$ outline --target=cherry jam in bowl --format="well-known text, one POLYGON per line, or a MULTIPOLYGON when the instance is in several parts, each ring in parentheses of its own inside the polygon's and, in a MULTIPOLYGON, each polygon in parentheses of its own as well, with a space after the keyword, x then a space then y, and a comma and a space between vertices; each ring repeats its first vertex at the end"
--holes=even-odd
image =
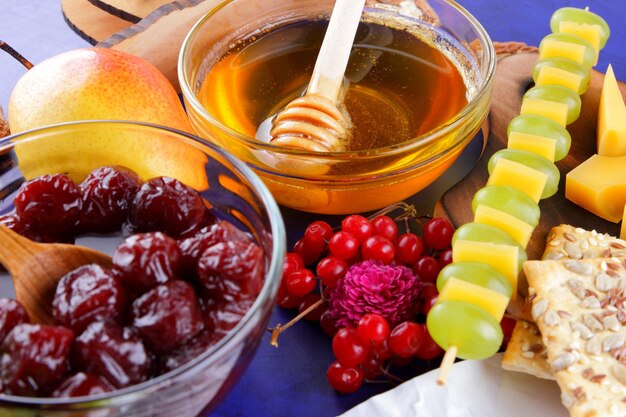
MULTIPOLYGON (((144 123, 109 121, 89 121, 57 124, 0 139, 0 224, 36 241, 73 243, 88 246, 113 255, 112 267, 84 266, 61 278, 51 302, 54 324, 18 323, 0 340, 0 415, 63 417, 199 416, 208 414, 221 400, 245 370, 265 332, 281 279, 286 243, 284 224, 277 204, 263 182, 243 162, 204 140, 176 130, 144 123)), ((9 274, 0 267, 0 327, 6 327, 6 308, 14 308, 14 293, 9 274)))

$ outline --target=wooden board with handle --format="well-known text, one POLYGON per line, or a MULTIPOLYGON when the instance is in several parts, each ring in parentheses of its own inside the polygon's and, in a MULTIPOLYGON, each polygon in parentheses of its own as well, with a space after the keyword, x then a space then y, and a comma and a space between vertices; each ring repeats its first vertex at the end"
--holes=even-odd
POLYGON ((89 0, 62 0, 61 5, 64 18, 69 27, 81 37, 93 45, 128 27, 132 23, 106 12, 90 3, 89 0))
POLYGON ((113 15, 132 23, 136 23, 161 6, 168 3, 172 2, 172 0, 87 0, 95 6, 113 15))

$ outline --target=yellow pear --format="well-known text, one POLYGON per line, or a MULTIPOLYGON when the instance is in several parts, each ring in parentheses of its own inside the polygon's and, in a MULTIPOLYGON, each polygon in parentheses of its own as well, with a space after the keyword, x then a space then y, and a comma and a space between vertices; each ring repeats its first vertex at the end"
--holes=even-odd
POLYGON ((8 105, 8 118, 12 133, 16 133, 47 125, 70 121, 98 119, 129 120, 154 123, 189 132, 192 131, 181 103, 172 85, 158 69, 142 58, 123 52, 102 48, 86 48, 68 51, 43 61, 32 68, 18 81, 13 90, 8 105))
MULTIPOLYGON (((148 61, 127 53, 101 48, 86 48, 66 52, 41 62, 30 69, 17 83, 9 100, 8 119, 13 134, 45 126, 66 122, 88 120, 117 120, 146 122, 192 133, 192 130, 178 96, 169 81, 148 61)), ((48 127, 45 134, 37 134, 38 140, 21 140, 14 146, 21 172, 27 180, 46 173, 66 172, 76 181, 81 181, 94 168, 105 165, 122 165, 134 170, 144 179, 162 175, 176 178, 199 190, 207 189, 208 183, 205 168, 207 157, 196 142, 182 138, 174 132, 116 123, 94 122, 86 124, 63 125, 48 127)))

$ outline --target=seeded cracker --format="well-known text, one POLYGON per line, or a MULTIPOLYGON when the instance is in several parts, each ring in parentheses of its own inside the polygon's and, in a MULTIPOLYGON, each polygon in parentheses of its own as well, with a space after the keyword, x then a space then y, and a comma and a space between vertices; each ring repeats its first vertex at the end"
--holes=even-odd
POLYGON ((626 283, 625 258, 601 258, 578 260, 568 259, 554 262, 530 261, 525 263, 524 268, 532 300, 532 313, 547 348, 548 361, 562 392, 561 399, 572 417, 626 416, 626 312, 624 308, 626 283))
POLYGON ((510 340, 508 344, 502 360, 502 366, 505 370, 527 373, 540 378, 553 380, 554 378, 547 360, 547 353, 546 348, 542 341, 540 332, 536 325, 527 321, 519 320, 516 324, 510 340))
MULTIPOLYGON (((543 259, 553 260, 610 257, 626 257, 626 242, 606 234, 599 234, 594 231, 588 231, 568 225, 560 225, 552 229, 548 237, 543 259)), ((514 330, 506 351, 503 357, 502 364, 503 369, 530 374, 545 379, 555 379, 546 360, 545 347, 541 340, 541 334, 534 323, 524 322, 518 322, 514 330)))

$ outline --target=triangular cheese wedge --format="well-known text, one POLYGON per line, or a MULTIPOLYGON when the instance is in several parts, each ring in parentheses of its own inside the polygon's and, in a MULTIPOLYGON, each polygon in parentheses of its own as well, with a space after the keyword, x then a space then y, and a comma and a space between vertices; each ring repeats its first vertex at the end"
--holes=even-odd
POLYGON ((626 106, 620 90, 611 65, 609 65, 604 80, 599 107, 597 140, 598 154, 602 156, 621 156, 626 155, 626 106))

